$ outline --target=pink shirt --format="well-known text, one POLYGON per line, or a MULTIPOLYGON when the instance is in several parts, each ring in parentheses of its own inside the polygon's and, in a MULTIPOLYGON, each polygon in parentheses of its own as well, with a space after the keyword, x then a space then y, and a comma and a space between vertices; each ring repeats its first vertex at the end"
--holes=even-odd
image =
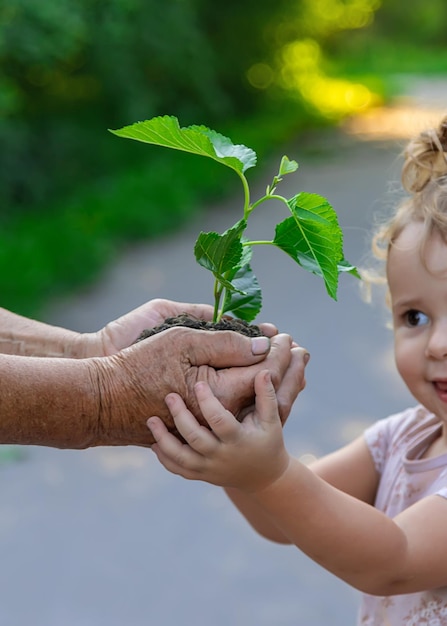
MULTIPOLYGON (((435 458, 419 459, 427 447, 438 436, 442 423, 422 406, 418 406, 377 422, 365 431, 365 438, 380 476, 380 482, 376 496, 375 507, 391 518, 428 495, 437 495, 447 498, 447 453, 435 458)), ((386 597, 363 595, 358 624, 365 626, 447 626, 447 586, 423 592, 386 597)))

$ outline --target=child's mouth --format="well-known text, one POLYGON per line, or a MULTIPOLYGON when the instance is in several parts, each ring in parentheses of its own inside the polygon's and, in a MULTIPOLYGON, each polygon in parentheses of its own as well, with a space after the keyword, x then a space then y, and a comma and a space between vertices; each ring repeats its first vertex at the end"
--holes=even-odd
POLYGON ((435 380, 434 382, 433 380, 433 385, 438 396, 443 402, 447 402, 447 380, 435 380))

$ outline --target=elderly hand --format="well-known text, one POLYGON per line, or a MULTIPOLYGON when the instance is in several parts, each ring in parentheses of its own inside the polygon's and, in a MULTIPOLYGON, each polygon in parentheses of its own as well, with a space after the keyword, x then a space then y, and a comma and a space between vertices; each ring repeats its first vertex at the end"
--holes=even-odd
MULTIPOLYGON (((79 344, 79 352, 84 356, 90 357, 99 356, 110 356, 133 344, 143 330, 155 327, 162 323, 166 318, 175 316, 184 313, 188 313, 194 317, 210 321, 213 316, 213 307, 205 304, 196 304, 177 302, 165 299, 153 299, 115 320, 110 322, 103 328, 95 333, 85 333, 76 337, 79 344)), ((259 325, 266 336, 271 337, 278 332, 276 327, 269 323, 259 325)))
POLYGON ((275 385, 281 389, 281 381, 286 380, 288 389, 284 394, 284 401, 287 405, 295 393, 296 384, 288 371, 292 358, 292 340, 288 335, 279 334, 270 339, 263 337, 249 338, 232 331, 213 332, 177 327, 153 336, 109 357, 89 359, 99 398, 97 445, 151 445, 155 440, 146 425, 147 418, 155 414, 164 420, 168 428, 175 430, 173 421, 164 399, 171 391, 179 394, 193 413, 200 418, 201 412, 194 393, 194 384, 199 381, 206 381, 216 396, 228 410, 236 412, 253 403, 255 375, 262 369, 269 369, 275 385))

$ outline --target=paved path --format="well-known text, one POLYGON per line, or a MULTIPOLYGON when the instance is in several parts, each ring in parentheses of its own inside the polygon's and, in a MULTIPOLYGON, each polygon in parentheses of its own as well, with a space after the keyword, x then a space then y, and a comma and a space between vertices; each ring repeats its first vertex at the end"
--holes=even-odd
MULTIPOLYGON (((358 594, 291 548, 271 544, 256 536, 215 487, 186 482, 163 471, 150 452, 136 448, 96 449, 80 452, 28 447, 21 462, 0 465, 0 626, 176 626, 187 623, 197 626, 348 626, 355 623, 358 594)), ((329 300, 319 279, 303 272, 277 250, 255 250, 253 265, 264 293, 263 319, 271 320, 306 346, 313 355, 308 370, 308 386, 295 407, 285 430, 289 449, 299 455, 319 455, 349 440, 370 422, 400 409, 411 401, 393 369, 391 338, 381 294, 373 307, 361 301, 358 283, 351 276, 342 276, 338 304, 329 300)), ((195 262, 192 251, 198 228, 223 230, 239 217, 232 202, 223 202, 179 234, 158 242, 133 247, 105 272, 100 283, 52 307, 46 320, 81 330, 96 330, 109 320, 155 296, 194 301, 210 300, 211 278, 195 262)), ((302 162, 298 173, 285 179, 281 192, 314 191, 327 196, 336 209, 345 232, 345 253, 350 262, 361 264, 369 247, 369 232, 375 214, 396 200, 389 182, 398 180, 398 142, 361 142, 343 135, 328 143, 324 135, 316 139, 320 156, 310 156, 296 140, 287 147, 288 156, 302 162)), ((273 221, 266 206, 253 216, 250 235, 270 237, 273 221)), ((276 168, 276 159, 266 166, 270 176, 276 168)))

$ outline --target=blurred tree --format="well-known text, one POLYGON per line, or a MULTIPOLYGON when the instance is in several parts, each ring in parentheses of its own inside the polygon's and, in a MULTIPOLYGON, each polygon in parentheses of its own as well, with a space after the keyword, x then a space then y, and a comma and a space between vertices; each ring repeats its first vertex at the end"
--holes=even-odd
POLYGON ((211 118, 223 115, 229 105, 214 70, 213 51, 198 27, 195 1, 173 0, 167 4, 152 0, 38 0, 2 0, 0 7, 0 138, 3 148, 0 157, 0 205, 3 216, 9 207, 30 206, 82 178, 106 170, 115 154, 109 150, 111 142, 106 132, 107 128, 166 112, 179 113, 188 119, 199 115, 211 118))
POLYGON ((334 71, 332 41, 336 38, 345 41, 352 37, 352 33, 363 29, 373 23, 375 14, 381 4, 381 0, 291 0, 283 3, 280 10, 264 26, 264 36, 269 45, 263 49, 268 55, 248 69, 247 78, 254 88, 265 91, 270 96, 274 95, 283 102, 290 98, 297 103, 305 103, 314 115, 320 115, 329 120, 337 120, 349 114, 356 113, 380 102, 381 96, 361 81, 352 81, 334 71))
POLYGON ((0 9, 0 221, 18 210, 30 209, 74 188, 79 183, 137 162, 142 153, 134 146, 128 147, 114 140, 105 130, 164 113, 176 114, 185 124, 201 122, 214 127, 230 117, 245 116, 273 102, 277 108, 287 98, 310 103, 312 110, 335 118, 374 103, 374 93, 362 81, 337 80, 337 73, 373 72, 380 59, 390 53, 395 68, 410 56, 399 54, 399 48, 412 42, 415 56, 424 48, 444 45, 447 4, 444 0, 409 0, 403 12, 400 0, 281 0, 227 0, 223 3, 197 0, 81 0, 1 0, 0 9), (379 41, 387 44, 380 58, 379 41))
POLYGON ((386 88, 384 76, 406 72, 447 71, 445 50, 447 7, 445 0, 407 0, 403 11, 401 0, 226 0, 218 3, 205 0, 0 0, 0 291, 2 302, 28 315, 48 295, 93 275, 120 243, 136 237, 156 236, 191 213, 203 200, 202 192, 222 193, 222 182, 199 162, 181 170, 175 187, 166 190, 165 180, 172 170, 174 157, 157 157, 142 144, 117 141, 107 130, 160 114, 176 114, 183 124, 204 123, 256 148, 258 152, 323 118, 331 122, 375 104, 386 88))
POLYGON ((405 10, 402 10, 402 3, 397 0, 385 0, 376 16, 373 32, 377 35, 397 42, 411 39, 414 44, 445 45, 447 41, 446 25, 447 21, 447 3, 443 0, 408 0, 405 4, 405 10))
POLYGON ((200 0, 200 18, 202 28, 214 52, 217 73, 221 84, 227 93, 231 94, 238 107, 238 112, 247 112, 256 107, 265 94, 253 87, 247 79, 247 73, 253 65, 271 60, 278 46, 278 42, 275 32, 276 28, 292 17, 292 11, 298 11, 302 4, 301 0, 278 0, 273 4, 268 0, 247 0, 242 4, 237 0, 228 0, 224 3, 217 4, 204 0, 200 0))
POLYGON ((443 0, 408 0, 403 11, 401 0, 387 0, 380 2, 373 19, 360 30, 353 31, 349 37, 336 30, 326 39, 325 48, 329 56, 335 60, 338 70, 357 74, 366 73, 385 76, 400 73, 408 73, 447 72, 447 58, 445 51, 447 40, 446 24, 447 20, 447 3, 443 0))

